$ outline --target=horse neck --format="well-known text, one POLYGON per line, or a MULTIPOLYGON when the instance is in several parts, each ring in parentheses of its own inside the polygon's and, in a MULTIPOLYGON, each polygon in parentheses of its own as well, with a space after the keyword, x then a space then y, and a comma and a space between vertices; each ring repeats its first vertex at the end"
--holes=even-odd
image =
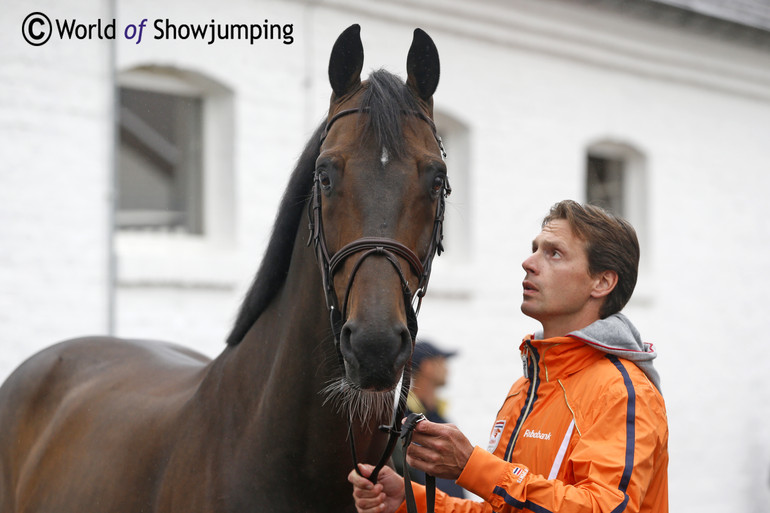
MULTIPOLYGON (((347 418, 329 404, 325 404, 321 390, 341 373, 324 297, 320 274, 312 247, 306 247, 307 231, 300 228, 296 237, 291 263, 285 283, 271 304, 255 323, 240 344, 227 349, 212 366, 212 390, 216 390, 216 408, 229 424, 224 433, 234 441, 233 449, 243 456, 242 461, 245 466, 267 466, 274 475, 291 475, 300 480, 305 473, 303 488, 316 485, 321 493, 327 495, 337 490, 347 502, 351 496, 345 477, 353 465, 349 450, 347 418)), ((353 426, 359 459, 371 463, 378 459, 384 447, 385 437, 377 432, 376 426, 385 420, 372 418, 369 426, 353 426)))

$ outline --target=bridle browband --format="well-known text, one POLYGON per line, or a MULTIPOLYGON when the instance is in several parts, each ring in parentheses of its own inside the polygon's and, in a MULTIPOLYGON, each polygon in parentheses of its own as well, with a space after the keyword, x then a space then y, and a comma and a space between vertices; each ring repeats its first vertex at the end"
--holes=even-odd
MULTIPOLYGON (((320 143, 322 146, 332 126, 339 118, 358 113, 367 113, 371 110, 367 107, 357 108, 346 109, 336 113, 327 122, 320 136, 320 143)), ((438 134, 434 121, 429 116, 422 112, 414 110, 415 111, 402 111, 403 113, 413 115, 424 121, 429 125, 436 140, 439 146, 442 158, 446 158, 446 154, 442 140, 438 134)))
MULTIPOLYGON (((348 301, 355 277, 366 258, 375 255, 384 257, 394 268, 401 282, 408 330, 413 348, 417 332, 417 316, 428 285, 434 255, 443 253, 443 224, 446 198, 452 191, 447 181, 439 195, 429 247, 424 259, 420 259, 409 247, 393 239, 382 237, 363 237, 348 243, 331 256, 326 243, 322 219, 321 191, 320 176, 315 172, 308 212, 310 236, 307 245, 313 244, 320 269, 338 358, 344 372, 344 359, 340 347, 340 336, 347 317, 348 301), (333 282, 333 275, 350 256, 361 253, 351 270, 341 309, 333 282), (403 258, 418 278, 418 286, 413 294, 398 258, 403 258), (412 305, 416 298, 417 304, 416 308, 412 305)), ((389 434, 389 439, 384 452, 369 478, 375 484, 378 474, 391 455, 401 432, 400 422, 406 407, 406 400, 410 385, 411 359, 405 366, 401 382, 400 392, 394 405, 392 420, 389 426, 380 426, 380 430, 389 434)), ((323 144, 333 124, 342 117, 358 113, 369 113, 369 108, 353 108, 340 111, 328 120, 320 137, 320 144, 323 144)), ((442 158, 446 157, 442 141, 431 118, 419 111, 403 111, 409 115, 413 115, 428 123, 441 152, 442 158)), ((352 420, 348 420, 349 436, 354 466, 358 472, 355 444, 352 428, 352 420)))

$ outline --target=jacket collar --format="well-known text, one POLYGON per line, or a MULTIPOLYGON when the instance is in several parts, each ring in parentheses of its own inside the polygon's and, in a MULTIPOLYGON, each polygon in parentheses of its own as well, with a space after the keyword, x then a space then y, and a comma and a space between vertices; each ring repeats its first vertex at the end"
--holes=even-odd
POLYGON ((539 341, 530 335, 524 339, 520 347, 523 362, 525 367, 525 377, 529 377, 529 371, 536 363, 538 368, 538 377, 545 382, 553 381, 573 374, 587 367, 604 357, 604 353, 571 336, 551 338, 539 341))

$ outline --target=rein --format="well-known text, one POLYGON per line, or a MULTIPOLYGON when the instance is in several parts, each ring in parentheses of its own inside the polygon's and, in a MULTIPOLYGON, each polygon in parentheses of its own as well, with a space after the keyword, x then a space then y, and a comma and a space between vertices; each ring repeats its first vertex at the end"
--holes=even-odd
MULTIPOLYGON (((320 269, 337 352, 340 364, 344 372, 344 358, 340 349, 340 335, 346 321, 349 296, 357 273, 365 259, 374 255, 384 257, 394 268, 401 282, 408 331, 414 348, 418 328, 417 317, 429 282, 433 257, 442 253, 443 225, 446 198, 451 192, 448 182, 438 199, 430 245, 423 261, 410 248, 393 239, 381 237, 363 237, 349 243, 331 256, 326 243, 323 226, 320 177, 316 172, 308 212, 310 236, 307 245, 313 244, 320 269), (351 272, 341 309, 333 281, 334 274, 346 260, 356 254, 360 254, 351 272), (419 279, 416 291, 412 293, 398 257, 403 258, 419 279)), ((372 483, 376 483, 378 475, 391 456, 398 438, 408 432, 411 441, 411 430, 402 431, 400 423, 404 413, 411 380, 411 359, 405 366, 399 394, 394 400, 394 409, 390 425, 383 425, 378 428, 389 435, 385 450, 369 478, 372 483)), ((335 121, 345 116, 369 112, 368 108, 354 108, 340 111, 329 119, 320 137, 321 146, 335 121)), ((438 144, 442 157, 446 157, 442 141, 438 135, 433 121, 424 113, 416 111, 406 111, 403 113, 414 115, 428 123, 438 144)), ((349 419, 348 428, 351 450, 355 469, 358 473, 355 443, 352 428, 352 419, 349 419)))
MULTIPOLYGON (((405 486, 405 500, 407 508, 407 513, 417 513, 417 509, 409 471, 409 467, 406 461, 407 448, 411 443, 413 432, 419 422, 427 420, 424 414, 420 413, 411 413, 404 423, 400 436, 403 441, 403 467, 405 486)), ((436 481, 435 477, 426 473, 425 475, 426 487, 426 513, 434 513, 435 506, 436 481)))

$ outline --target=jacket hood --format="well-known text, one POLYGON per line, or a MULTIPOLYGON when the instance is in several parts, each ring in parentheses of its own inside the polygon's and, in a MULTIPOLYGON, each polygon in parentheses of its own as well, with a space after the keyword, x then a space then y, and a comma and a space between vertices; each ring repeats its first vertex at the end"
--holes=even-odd
MULTIPOLYGON (((626 316, 620 313, 616 313, 604 319, 597 320, 585 328, 572 332, 567 336, 581 341, 605 353, 614 355, 633 362, 643 371, 654 385, 660 391, 660 381, 659 374, 651 362, 658 356, 652 344, 643 342, 637 329, 626 316)), ((536 339, 542 337, 542 331, 535 334, 536 339)))

